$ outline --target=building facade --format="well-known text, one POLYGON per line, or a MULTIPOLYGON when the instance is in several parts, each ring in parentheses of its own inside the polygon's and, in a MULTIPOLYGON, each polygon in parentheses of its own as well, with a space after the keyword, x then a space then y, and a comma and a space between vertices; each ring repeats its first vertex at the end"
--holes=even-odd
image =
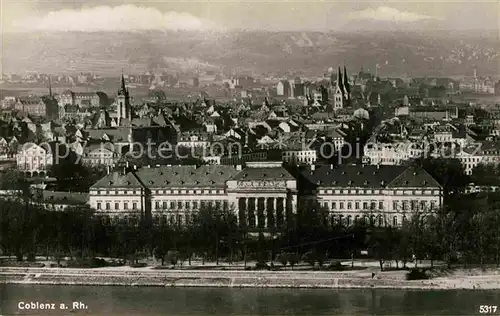
POLYGON ((94 107, 99 107, 103 105, 107 102, 107 96, 102 92, 74 92, 70 90, 67 90, 57 96, 57 99, 59 107, 63 107, 67 105, 77 106, 83 108, 94 107))
POLYGON ((19 150, 16 156, 17 167, 20 171, 24 172, 30 176, 46 176, 49 166, 53 164, 53 154, 50 146, 46 146, 38 145, 34 143, 27 143, 19 146, 19 150))
POLYGON ((14 106, 14 110, 24 113, 27 115, 35 117, 40 117, 52 119, 59 119, 59 108, 56 100, 51 98, 27 97, 29 98, 22 98, 17 101, 14 106))
POLYGON ((441 187, 428 173, 415 167, 343 165, 334 167, 329 165, 320 166, 298 167, 291 169, 283 167, 281 162, 250 162, 242 169, 224 165, 202 166, 165 166, 128 171, 110 173, 90 188, 89 204, 100 213, 109 216, 143 216, 157 222, 162 220, 181 225, 191 221, 196 212, 207 207, 224 208, 233 211, 237 218, 239 224, 251 228, 270 229, 283 226, 291 216, 295 216, 300 209, 306 208, 325 211, 329 221, 333 224, 350 225, 361 220, 383 225, 399 225, 418 211, 429 213, 438 209, 442 205, 441 187))

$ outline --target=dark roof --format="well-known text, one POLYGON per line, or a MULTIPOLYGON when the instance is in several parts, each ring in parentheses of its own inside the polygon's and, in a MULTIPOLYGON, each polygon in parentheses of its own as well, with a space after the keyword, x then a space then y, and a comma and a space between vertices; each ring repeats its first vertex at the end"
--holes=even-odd
POLYGON ((439 187, 438 182, 422 169, 414 167, 383 165, 378 166, 374 165, 339 165, 332 168, 330 165, 317 166, 313 172, 309 169, 302 170, 303 175, 312 185, 322 187, 364 187, 368 188, 401 187, 419 187, 424 186, 428 187, 432 186, 439 187))
POLYGON ((193 186, 200 187, 224 187, 227 180, 234 176, 239 172, 233 166, 219 166, 221 165, 205 166, 184 165, 182 166, 163 166, 152 168, 141 168, 137 173, 138 178, 148 187, 188 187, 193 186))
POLYGON ((69 192, 55 191, 45 191, 44 189, 43 193, 43 199, 45 203, 57 204, 68 205, 83 205, 87 203, 88 199, 88 194, 84 193, 69 192))
POLYGON ((414 187, 441 187, 439 183, 426 171, 422 168, 420 168, 413 166, 408 167, 399 175, 386 186, 389 188, 414 187))
POLYGON ((103 136, 106 135, 109 137, 111 142, 119 142, 128 141, 128 136, 130 131, 128 128, 124 127, 119 127, 117 128, 89 129, 85 131, 88 132, 88 137, 91 139, 102 139, 103 136))
POLYGON ((241 171, 241 172, 234 176, 231 180, 242 181, 242 180, 247 181, 256 181, 265 179, 266 180, 296 180, 285 168, 281 167, 247 167, 241 171))
POLYGON ((117 172, 112 172, 99 180, 90 188, 139 188, 143 187, 135 175, 131 172, 124 174, 117 172))

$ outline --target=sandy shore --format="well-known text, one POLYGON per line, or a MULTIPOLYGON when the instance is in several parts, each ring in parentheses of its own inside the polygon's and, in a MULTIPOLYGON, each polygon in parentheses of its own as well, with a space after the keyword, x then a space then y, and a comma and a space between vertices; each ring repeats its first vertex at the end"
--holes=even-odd
POLYGON ((192 287, 263 287, 290 288, 365 288, 420 289, 500 289, 500 276, 496 270, 481 272, 454 273, 445 277, 439 277, 428 280, 409 281, 405 279, 406 271, 379 272, 372 278, 372 271, 347 271, 343 272, 313 271, 204 271, 182 270, 157 270, 149 268, 108 268, 86 269, 54 268, 19 268, 1 267, 0 272, 0 282, 14 284, 44 284, 67 285, 103 285, 126 286, 192 287))

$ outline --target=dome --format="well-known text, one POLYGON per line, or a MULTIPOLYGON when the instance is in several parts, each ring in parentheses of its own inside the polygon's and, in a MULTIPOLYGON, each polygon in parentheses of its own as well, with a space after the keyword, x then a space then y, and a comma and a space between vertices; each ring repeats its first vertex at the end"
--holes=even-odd
POLYGON ((358 108, 360 109, 355 110, 353 114, 354 117, 358 119, 362 119, 369 120, 369 114, 367 110, 363 108, 358 108))

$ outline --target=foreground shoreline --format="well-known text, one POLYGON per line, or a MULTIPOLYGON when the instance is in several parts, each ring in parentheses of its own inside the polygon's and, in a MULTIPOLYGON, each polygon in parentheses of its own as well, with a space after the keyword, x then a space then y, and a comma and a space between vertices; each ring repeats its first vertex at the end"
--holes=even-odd
POLYGON ((1 267, 0 272, 0 283, 11 284, 42 285, 76 285, 99 286, 132 286, 155 287, 194 287, 259 288, 293 288, 326 289, 358 289, 362 288, 385 289, 451 290, 458 289, 500 289, 500 275, 495 271, 478 275, 454 275, 426 280, 409 281, 405 279, 406 274, 402 271, 392 272, 378 272, 373 278, 371 272, 348 271, 342 272, 318 271, 204 271, 182 270, 125 269, 111 269, 107 268, 89 269, 54 268, 21 268, 1 267))

